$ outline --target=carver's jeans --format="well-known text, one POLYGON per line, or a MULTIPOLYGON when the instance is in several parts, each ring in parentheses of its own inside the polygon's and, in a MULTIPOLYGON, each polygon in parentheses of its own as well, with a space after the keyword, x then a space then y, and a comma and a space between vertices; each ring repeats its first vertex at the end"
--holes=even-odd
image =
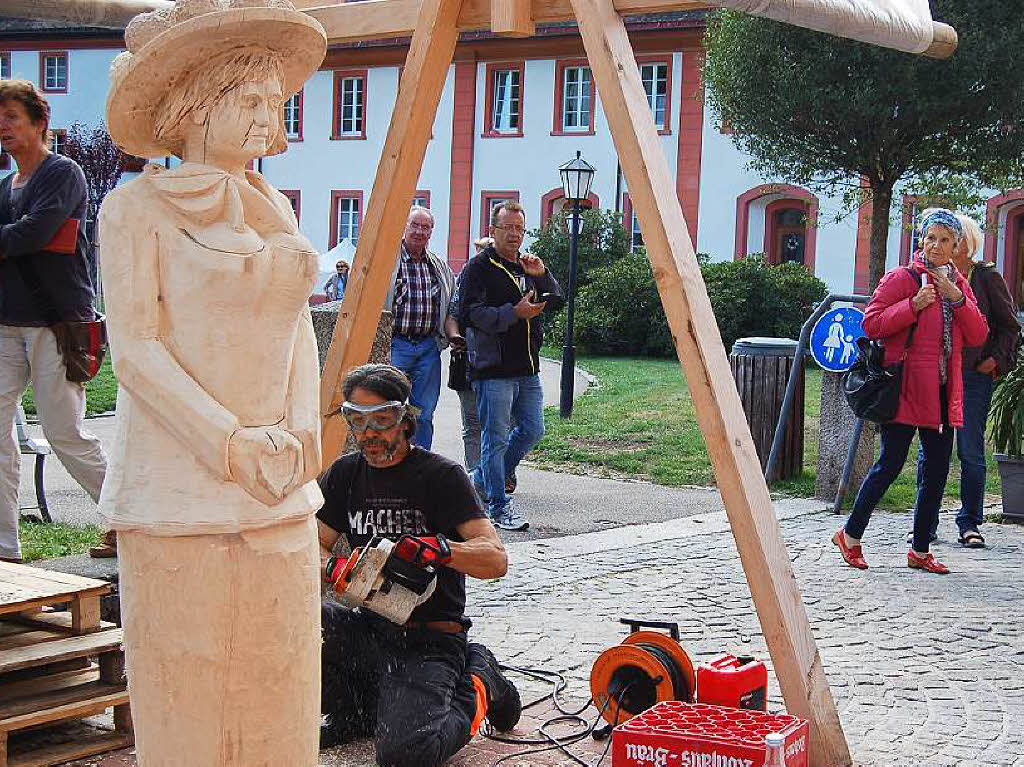
MULTIPOLYGON (((972 371, 965 370, 963 374, 963 428, 957 430, 956 440, 958 456, 961 465, 960 486, 961 508, 955 520, 961 536, 966 530, 975 530, 983 523, 983 510, 986 474, 985 437, 986 424, 995 382, 991 376, 972 371)), ((920 484, 924 468, 923 451, 918 452, 918 483, 920 484)), ((931 531, 933 538, 937 533, 938 515, 931 531)))
POLYGON ((441 370, 440 352, 434 337, 430 336, 416 341, 396 334, 392 340, 390 353, 392 365, 402 370, 409 378, 412 385, 409 402, 420 410, 417 419, 417 430, 412 442, 425 449, 430 449, 432 443, 433 427, 432 419, 440 396, 441 370))
POLYGON ((478 380, 472 384, 476 396, 479 419, 481 426, 481 449, 480 464, 473 476, 475 485, 483 485, 488 501, 488 512, 492 519, 499 518, 507 502, 505 479, 513 474, 522 459, 544 435, 543 407, 543 392, 539 374, 527 376, 478 380), (516 425, 510 429, 512 420, 516 425))
POLYGON ((469 742, 471 725, 476 709, 476 693, 467 666, 467 634, 449 634, 423 629, 406 629, 370 614, 355 612, 332 603, 322 604, 322 711, 327 717, 328 725, 342 742, 372 736, 375 740, 377 763, 383 767, 438 767, 469 742))
POLYGON ((904 466, 915 431, 920 435, 923 465, 919 474, 918 489, 913 531, 913 550, 926 553, 929 549, 930 534, 936 524, 948 473, 953 441, 953 429, 947 426, 942 431, 893 423, 880 426, 881 448, 879 457, 863 481, 845 528, 847 534, 854 539, 862 538, 872 513, 886 491, 895 480, 904 466))

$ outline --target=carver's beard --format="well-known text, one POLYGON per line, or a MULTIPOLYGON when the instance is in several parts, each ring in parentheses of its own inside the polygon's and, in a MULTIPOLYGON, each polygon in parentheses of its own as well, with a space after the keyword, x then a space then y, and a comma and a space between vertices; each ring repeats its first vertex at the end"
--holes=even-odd
POLYGON ((359 443, 359 450, 370 466, 389 466, 401 452, 408 449, 407 436, 403 433, 399 433, 392 441, 378 438, 366 438, 359 443), (368 452, 367 448, 371 448, 374 452, 368 452), (382 452, 376 452, 377 447, 382 452))

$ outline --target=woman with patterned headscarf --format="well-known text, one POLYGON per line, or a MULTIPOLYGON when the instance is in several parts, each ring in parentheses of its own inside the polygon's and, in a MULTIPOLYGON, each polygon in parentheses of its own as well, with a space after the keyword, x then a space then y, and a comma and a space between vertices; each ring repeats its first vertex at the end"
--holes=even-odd
POLYGON ((883 341, 885 366, 904 360, 898 411, 894 419, 880 427, 881 453, 862 484, 847 524, 832 537, 847 564, 858 569, 867 569, 860 542, 876 504, 901 472, 915 433, 921 438, 922 464, 918 479, 912 547, 908 554, 908 567, 945 575, 950 570, 929 552, 931 532, 938 515, 948 473, 955 429, 963 427, 963 381, 961 372, 962 348, 983 343, 989 330, 966 278, 952 264, 954 251, 964 236, 963 226, 951 211, 935 208, 922 214, 920 229, 922 249, 914 254, 912 264, 889 271, 878 284, 866 309, 862 327, 870 338, 883 341))

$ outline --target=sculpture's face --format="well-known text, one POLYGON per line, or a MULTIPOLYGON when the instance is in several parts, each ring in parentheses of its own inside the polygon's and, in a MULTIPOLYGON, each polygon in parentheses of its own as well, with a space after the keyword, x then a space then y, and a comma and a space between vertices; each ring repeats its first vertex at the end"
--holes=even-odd
POLYGON ((210 110, 205 141, 205 153, 208 162, 219 165, 243 165, 266 154, 280 127, 280 116, 283 100, 281 84, 276 78, 269 78, 263 81, 243 83, 229 91, 210 110))

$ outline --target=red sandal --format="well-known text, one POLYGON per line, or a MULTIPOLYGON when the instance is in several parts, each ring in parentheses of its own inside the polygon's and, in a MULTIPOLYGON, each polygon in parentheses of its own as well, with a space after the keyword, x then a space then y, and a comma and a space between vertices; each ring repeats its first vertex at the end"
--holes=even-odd
POLYGON ((919 557, 912 550, 908 552, 908 567, 912 569, 920 569, 937 574, 950 574, 949 568, 942 563, 935 559, 933 554, 929 553, 924 557, 919 557))
POLYGON ((831 540, 838 547, 845 562, 852 567, 859 569, 868 569, 868 565, 863 557, 861 545, 848 546, 846 542, 843 529, 841 529, 834 534, 831 540))

